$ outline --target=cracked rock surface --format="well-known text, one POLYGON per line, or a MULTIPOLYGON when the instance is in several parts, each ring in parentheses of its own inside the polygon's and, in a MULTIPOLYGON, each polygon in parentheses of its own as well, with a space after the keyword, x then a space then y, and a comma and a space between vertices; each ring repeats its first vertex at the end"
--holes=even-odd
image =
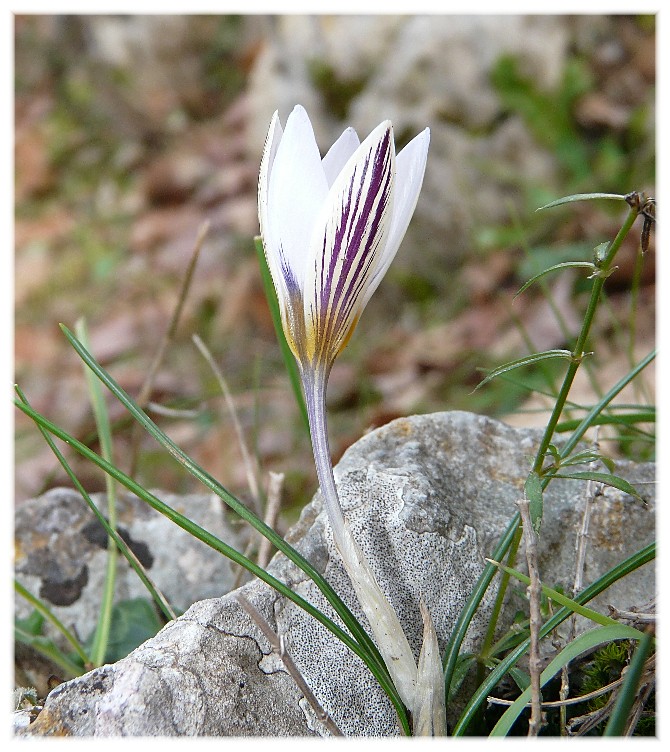
MULTIPOLYGON (((513 428, 494 420, 460 411, 399 419, 365 436, 347 451, 335 470, 343 509, 380 583, 398 613, 417 657, 422 633, 419 600, 422 596, 430 609, 442 650, 457 616, 496 543, 512 516, 541 433, 535 430, 513 428)), ((20 733, 34 735, 193 735, 254 736, 329 735, 269 644, 232 593, 199 602, 124 659, 53 689, 36 721, 20 733)), ((286 648, 319 701, 345 735, 397 735, 400 731, 393 707, 362 662, 315 620, 260 581, 253 580, 239 589, 285 640, 286 648)), ((654 465, 619 462, 616 471, 636 486, 646 504, 608 486, 592 502, 590 535, 584 574, 585 585, 655 538, 654 465)), ((570 591, 574 577, 576 535, 582 519, 586 486, 582 482, 556 480, 547 489, 540 546, 542 578, 547 584, 570 591)), ((317 494, 287 538, 322 572, 366 627, 340 562, 317 494)), ((589 604, 606 612, 607 603, 627 610, 654 596, 654 568, 647 565, 589 604)), ((334 614, 314 585, 282 555, 276 555, 269 568, 272 573, 330 616, 334 614)), ((496 593, 490 591, 466 639, 463 650, 473 649, 480 640, 496 593)), ((519 596, 511 595, 502 622, 526 604, 519 596)))

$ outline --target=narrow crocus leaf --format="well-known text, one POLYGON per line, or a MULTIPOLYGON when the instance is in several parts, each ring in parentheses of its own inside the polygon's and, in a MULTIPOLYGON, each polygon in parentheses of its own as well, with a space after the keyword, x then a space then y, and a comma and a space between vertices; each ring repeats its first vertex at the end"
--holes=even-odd
POLYGON ((422 598, 420 608, 424 624, 423 642, 418 664, 415 697, 413 712, 413 736, 446 736, 446 711, 444 678, 436 631, 429 611, 422 598))
MULTIPOLYGON (((614 640, 627 639, 639 639, 641 635, 639 631, 624 625, 618 624, 614 626, 599 627, 582 634, 567 645, 549 664, 541 673, 540 681, 542 687, 565 666, 582 654, 600 645, 609 643, 614 640)), ((506 736, 523 709, 530 700, 531 691, 528 687, 505 712, 496 724, 490 735, 495 736, 506 736)))

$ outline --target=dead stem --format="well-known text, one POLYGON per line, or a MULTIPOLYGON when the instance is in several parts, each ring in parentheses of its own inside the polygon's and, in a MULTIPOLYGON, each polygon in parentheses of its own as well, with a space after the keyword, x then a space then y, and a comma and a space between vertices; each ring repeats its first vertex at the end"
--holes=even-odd
POLYGON ((531 695, 531 714, 529 725, 528 736, 538 736, 542 725, 542 714, 541 705, 542 701, 540 677, 541 671, 541 660, 539 646, 539 634, 542 626, 541 609, 541 594, 542 590, 538 564, 537 541, 537 535, 533 527, 530 514, 530 506, 527 498, 517 501, 523 525, 523 532, 530 583, 528 589, 530 620, 530 633, 529 664, 531 695))
POLYGON ((258 463, 254 461, 248 449, 240 421, 237 414, 237 410, 230 390, 221 370, 217 365, 208 348, 197 334, 192 334, 192 340, 209 365, 218 383, 227 405, 233 424, 245 471, 248 487, 253 500, 255 513, 260 516, 262 504, 259 486, 257 479, 258 475, 258 463))
MULTIPOLYGON (((284 473, 277 473, 270 471, 269 475, 264 522, 270 527, 274 527, 281 504, 283 482, 285 477, 284 473)), ((265 568, 270 558, 271 545, 269 540, 263 537, 260 543, 257 558, 257 562, 260 567, 265 568)))
POLYGON ((285 647, 284 636, 274 632, 268 622, 253 604, 242 593, 236 593, 235 597, 269 642, 273 650, 281 659, 288 673, 293 679, 307 701, 314 711, 318 720, 335 736, 344 736, 332 718, 323 708, 314 695, 285 647))
MULTIPOLYGON (((149 400, 157 372, 162 362, 167 347, 174 337, 187 295, 192 281, 193 275, 199 254, 209 229, 209 222, 205 221, 200 226, 190 258, 180 289, 176 304, 167 329, 162 337, 136 401, 140 408, 144 409, 149 400)), ((142 435, 141 428, 138 424, 134 424, 131 435, 130 464, 129 475, 134 477, 138 459, 140 439, 142 435)))

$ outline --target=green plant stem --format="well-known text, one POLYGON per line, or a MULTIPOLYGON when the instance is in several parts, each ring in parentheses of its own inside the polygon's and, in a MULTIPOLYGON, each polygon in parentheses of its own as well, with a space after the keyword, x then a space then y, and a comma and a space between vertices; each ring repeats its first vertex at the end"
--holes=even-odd
MULTIPOLYGON (((75 487, 107 533, 113 538, 116 545, 145 586, 156 604, 160 609, 168 621, 175 619, 176 614, 165 597, 149 577, 138 558, 116 531, 109 524, 80 482, 67 461, 56 445, 50 435, 42 426, 38 425, 38 429, 49 447, 56 457, 75 487)), ((16 386, 16 390, 23 403, 30 407, 29 403, 21 389, 16 386)))
MULTIPOLYGON (((504 602, 504 598, 509 581, 510 575, 507 571, 503 570, 498 590, 491 617, 489 620, 487 631, 479 651, 480 663, 484 662, 489 658, 491 646, 494 640, 498 619, 502 610, 504 602)), ((508 554, 508 562, 514 562, 522 534, 522 530, 521 525, 517 526, 510 544, 508 554)))
MULTIPOLYGON (((551 475, 542 476, 542 470, 544 459, 567 401, 575 377, 584 355, 584 351, 600 298, 603 286, 611 267, 614 258, 635 221, 638 215, 637 209, 631 208, 626 219, 609 248, 606 256, 600 267, 601 273, 594 278, 591 294, 580 332, 572 352, 572 358, 569 364, 561 387, 535 457, 531 471, 537 473, 541 478, 542 489, 545 490, 551 479, 551 475)), ((507 582, 501 585, 498 596, 501 601, 504 596, 507 582)), ((599 403, 601 410, 607 402, 602 398, 599 403)), ((515 515, 516 526, 520 525, 520 518, 515 515)), ((586 418, 581 424, 585 424, 586 418)))
MULTIPOLYGON (((104 663, 110 634, 115 587, 118 551, 113 537, 108 536, 106 571, 100 610, 91 649, 91 660, 96 667, 104 663)), ((99 381, 89 369, 84 370, 94 414, 102 455, 108 462, 113 463, 111 430, 108 412, 99 381)), ((116 531, 116 486, 112 477, 105 476, 107 495, 107 509, 109 526, 116 531)), ((88 332, 84 318, 76 323, 76 333, 88 350, 88 332)))
POLYGON ((91 664, 91 661, 80 642, 76 637, 51 611, 43 602, 31 593, 15 579, 14 584, 14 588, 18 594, 30 603, 33 607, 38 612, 54 625, 54 626, 70 644, 81 659, 85 667, 91 664))
MULTIPOLYGON (((611 268, 613 259, 620 248, 626 236, 632 227, 638 215, 637 209, 631 208, 626 219, 609 248, 605 259, 600 266, 602 273, 594 278, 590 298, 579 335, 572 352, 573 358, 569 365, 551 415, 539 446, 532 468, 541 477, 545 454, 551 442, 565 405, 577 371, 584 355, 584 351, 595 315, 604 283, 611 268)), ((542 488, 546 488, 545 482, 542 488)))

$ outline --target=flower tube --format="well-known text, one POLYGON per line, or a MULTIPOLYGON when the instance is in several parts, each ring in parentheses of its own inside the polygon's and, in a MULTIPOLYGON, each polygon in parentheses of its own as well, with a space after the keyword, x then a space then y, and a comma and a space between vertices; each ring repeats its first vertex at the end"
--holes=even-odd
POLYGON ((296 105, 283 129, 277 113, 272 118, 261 163, 258 196, 260 230, 267 261, 277 294, 285 337, 298 363, 305 396, 317 474, 333 537, 391 676, 407 708, 415 706, 416 663, 397 616, 383 594, 368 563, 348 527, 339 502, 330 458, 325 403, 327 381, 333 362, 349 340, 367 302, 383 278, 400 245, 416 205, 425 170, 430 131, 426 128, 396 155, 391 121, 384 121, 361 143, 354 129, 348 127, 322 159, 306 111, 296 105))

